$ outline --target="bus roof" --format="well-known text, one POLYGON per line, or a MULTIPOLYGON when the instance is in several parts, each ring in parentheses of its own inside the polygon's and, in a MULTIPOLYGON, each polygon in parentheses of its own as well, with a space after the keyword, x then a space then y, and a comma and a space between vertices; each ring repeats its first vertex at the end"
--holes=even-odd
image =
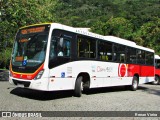
POLYGON ((38 24, 34 24, 26 26, 19 28, 22 29, 28 27, 37 26, 42 25, 53 24, 51 23, 42 23, 38 24))
POLYGON ((105 36, 105 39, 116 43, 121 43, 119 44, 134 46, 132 47, 136 46, 136 43, 131 41, 120 38, 113 36, 105 36))
POLYGON ((155 59, 160 59, 160 56, 159 55, 155 55, 155 59))

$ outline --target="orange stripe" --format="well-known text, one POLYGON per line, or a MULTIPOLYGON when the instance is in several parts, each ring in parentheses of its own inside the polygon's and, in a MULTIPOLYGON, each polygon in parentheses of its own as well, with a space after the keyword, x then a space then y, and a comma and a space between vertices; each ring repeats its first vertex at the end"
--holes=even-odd
POLYGON ((44 67, 44 63, 33 73, 24 73, 14 72, 12 69, 12 65, 10 65, 11 70, 10 68, 10 70, 12 74, 13 77, 21 79, 26 79, 30 80, 34 78, 43 68, 44 67))

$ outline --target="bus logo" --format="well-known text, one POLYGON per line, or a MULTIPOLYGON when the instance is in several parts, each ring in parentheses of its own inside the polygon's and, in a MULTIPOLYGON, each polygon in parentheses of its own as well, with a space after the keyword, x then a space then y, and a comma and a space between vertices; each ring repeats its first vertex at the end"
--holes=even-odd
POLYGON ((127 75, 127 66, 129 65, 125 64, 119 64, 118 71, 119 78, 120 77, 128 76, 127 75))
POLYGON ((11 112, 2 112, 2 117, 12 117, 11 114, 11 112))

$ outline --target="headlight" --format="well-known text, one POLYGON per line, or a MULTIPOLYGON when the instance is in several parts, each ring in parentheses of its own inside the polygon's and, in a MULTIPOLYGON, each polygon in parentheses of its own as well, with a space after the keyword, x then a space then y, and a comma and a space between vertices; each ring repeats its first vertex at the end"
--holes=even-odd
POLYGON ((36 79, 34 80, 40 79, 43 74, 44 70, 41 70, 34 79, 36 79))

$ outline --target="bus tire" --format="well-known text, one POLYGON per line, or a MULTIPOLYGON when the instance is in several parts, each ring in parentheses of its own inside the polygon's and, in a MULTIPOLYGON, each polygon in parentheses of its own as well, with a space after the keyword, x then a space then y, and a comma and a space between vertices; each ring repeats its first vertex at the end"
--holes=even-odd
POLYGON ((83 83, 83 93, 88 94, 89 90, 90 81, 85 81, 87 82, 83 83))
POLYGON ((135 76, 134 75, 132 82, 131 89, 132 91, 136 91, 138 87, 138 78, 135 76))
POLYGON ((76 80, 74 92, 74 95, 77 97, 81 97, 83 88, 83 87, 82 83, 83 85, 82 81, 83 77, 81 76, 79 76, 76 80))
POLYGON ((160 82, 160 80, 158 76, 155 76, 155 81, 152 82, 153 85, 158 85, 160 82))

